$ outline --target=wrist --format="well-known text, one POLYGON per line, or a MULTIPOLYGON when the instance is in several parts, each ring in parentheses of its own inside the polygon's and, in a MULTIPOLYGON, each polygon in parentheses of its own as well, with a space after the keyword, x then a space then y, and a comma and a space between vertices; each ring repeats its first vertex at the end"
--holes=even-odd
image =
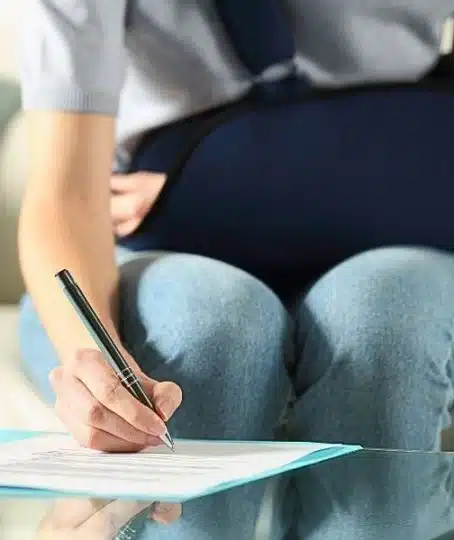
MULTIPOLYGON (((67 362, 73 361, 79 351, 84 350, 101 350, 97 343, 83 323, 78 317, 77 319, 71 327, 71 331, 66 334, 63 346, 59 346, 58 355, 63 364, 67 362)), ((117 330, 112 320, 102 319, 103 325, 122 354, 124 350, 117 330)))

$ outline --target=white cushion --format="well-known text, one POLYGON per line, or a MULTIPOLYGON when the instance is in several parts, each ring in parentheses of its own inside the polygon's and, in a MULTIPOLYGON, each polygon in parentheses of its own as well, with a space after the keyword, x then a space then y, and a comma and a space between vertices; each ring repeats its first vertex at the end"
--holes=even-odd
POLYGON ((20 204, 25 182, 27 162, 24 121, 23 116, 18 114, 7 128, 4 139, 0 143, 0 206, 2 210, 0 214, 0 259, 5 262, 0 265, 0 303, 16 303, 23 291, 23 285, 19 269, 17 249, 17 228, 20 204))
MULTIPOLYGON (((20 115, 13 120, 4 138, 0 140, 0 257, 2 261, 0 267, 0 303, 16 303, 23 289, 17 259, 16 239, 17 233, 17 221, 20 198, 22 194, 25 178, 26 162, 25 139, 22 116, 20 115)), ((0 74, 18 81, 19 75, 19 39, 23 17, 27 10, 29 0, 0 0, 0 74)))
POLYGON ((2 391, 0 393, 0 428, 40 430, 66 430, 54 414, 53 409, 44 403, 38 395, 20 369, 20 360, 17 333, 18 310, 14 307, 0 307, 0 367, 2 391))
POLYGON ((0 0, 0 72, 10 75, 17 78, 18 76, 18 62, 19 52, 18 47, 19 37, 21 30, 21 22, 25 13, 28 8, 28 2, 34 0, 0 0))

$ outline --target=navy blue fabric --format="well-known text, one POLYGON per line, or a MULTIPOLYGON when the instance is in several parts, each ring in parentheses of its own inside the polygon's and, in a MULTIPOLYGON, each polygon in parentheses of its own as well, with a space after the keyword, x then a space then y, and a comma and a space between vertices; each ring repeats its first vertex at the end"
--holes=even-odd
MULTIPOLYGON (((276 63, 292 60, 294 53, 294 46, 292 34, 279 0, 216 0, 215 3, 219 16, 240 59, 252 73, 259 74, 268 67, 276 63)), ((180 121, 156 130, 145 137, 138 151, 141 156, 141 167, 158 172, 167 172, 175 164, 182 152, 210 118, 229 107, 225 106, 187 120, 180 121), (144 147, 149 150, 149 159, 146 152, 141 152, 144 147)), ((261 102, 267 100, 300 95, 307 87, 306 81, 302 79, 298 80, 294 77, 289 77, 288 80, 258 85, 251 92, 251 101, 261 102)), ((130 169, 137 170, 137 165, 134 159, 130 169)))
POLYGON ((268 67, 274 64, 291 60, 294 55, 294 43, 292 33, 285 16, 280 0, 215 0, 216 8, 234 47, 240 59, 252 73, 259 74, 268 67))
MULTIPOLYGON (((454 193, 451 154, 451 134, 454 123, 454 96, 427 90, 374 91, 354 96, 335 96, 329 100, 302 103, 296 98, 307 90, 308 82, 293 76, 277 83, 257 85, 249 99, 257 104, 284 97, 295 102, 245 113, 220 126, 201 143, 188 162, 179 180, 156 210, 152 211, 137 232, 120 243, 137 250, 152 249, 191 252, 214 257, 243 268, 261 278, 277 290, 302 286, 340 260, 366 249, 392 244, 419 244, 447 249, 454 247, 454 228, 451 222, 451 209, 454 193)), ((216 0, 216 7, 239 58, 252 73, 258 74, 271 65, 291 59, 294 54, 293 39, 279 0, 216 0)), ((143 141, 133 161, 132 170, 169 171, 192 139, 202 128, 215 111, 164 128, 147 136, 143 141)))
MULTIPOLYGON (((427 90, 400 90, 396 89, 265 109, 261 112, 249 112, 216 129, 201 145, 189 161, 182 176, 159 211, 147 218, 137 234, 127 240, 127 244, 134 249, 159 249, 192 252, 218 258, 254 273, 277 289, 282 285, 301 284, 349 255, 378 246, 398 244, 419 244, 448 249, 454 247, 454 225, 452 215, 454 184, 452 161, 452 127, 454 123, 454 96, 427 90)), ((136 168, 154 170, 153 158, 159 160, 151 144, 136 157, 136 168)))
POLYGON ((203 128, 211 119, 221 114, 231 106, 226 106, 217 108, 196 116, 176 122, 153 131, 145 136, 141 142, 133 158, 130 169, 132 171, 143 170, 167 173, 179 160, 192 141, 196 139, 203 128))

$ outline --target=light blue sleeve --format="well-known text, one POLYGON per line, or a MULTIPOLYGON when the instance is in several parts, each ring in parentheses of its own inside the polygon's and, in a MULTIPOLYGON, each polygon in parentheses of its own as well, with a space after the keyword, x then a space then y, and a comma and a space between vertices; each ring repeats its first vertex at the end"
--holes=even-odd
POLYGON ((24 109, 34 109, 55 110, 116 115, 125 75, 126 56, 124 42, 127 5, 128 0, 32 0, 24 17, 20 55, 21 59, 22 100, 24 109))

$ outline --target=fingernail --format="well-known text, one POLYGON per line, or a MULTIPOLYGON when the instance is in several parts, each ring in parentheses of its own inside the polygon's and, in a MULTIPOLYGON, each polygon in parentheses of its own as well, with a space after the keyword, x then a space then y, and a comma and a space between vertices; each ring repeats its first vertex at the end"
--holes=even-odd
POLYGON ((153 426, 150 426, 150 433, 152 436, 159 437, 165 435, 167 431, 167 428, 164 422, 160 418, 159 420, 155 418, 155 422, 154 420, 153 426))
POLYGON ((171 400, 167 398, 160 401, 155 404, 157 411, 162 420, 166 421, 170 418, 174 411, 174 406, 171 400))

